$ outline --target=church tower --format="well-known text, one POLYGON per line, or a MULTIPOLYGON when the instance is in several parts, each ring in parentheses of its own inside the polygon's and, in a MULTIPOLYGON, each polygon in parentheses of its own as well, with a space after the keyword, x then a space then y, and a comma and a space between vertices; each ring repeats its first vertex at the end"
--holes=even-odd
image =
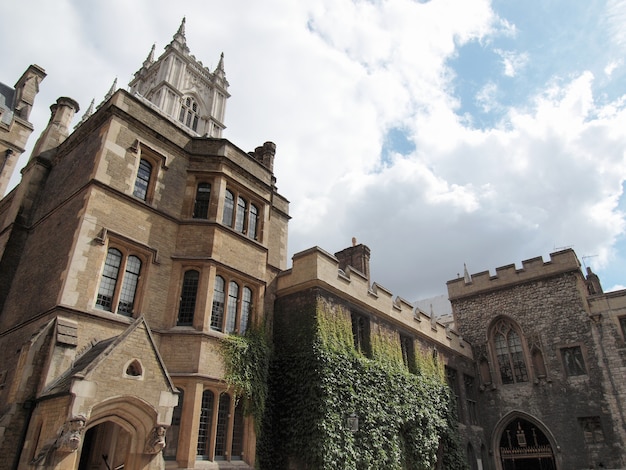
POLYGON ((142 99, 148 101, 170 119, 186 130, 195 135, 222 138, 226 101, 229 96, 228 89, 229 84, 225 77, 223 53, 220 58, 217 67, 212 72, 188 52, 185 35, 185 18, 162 55, 155 62, 154 57, 154 44, 144 63, 129 84, 130 92, 142 99))

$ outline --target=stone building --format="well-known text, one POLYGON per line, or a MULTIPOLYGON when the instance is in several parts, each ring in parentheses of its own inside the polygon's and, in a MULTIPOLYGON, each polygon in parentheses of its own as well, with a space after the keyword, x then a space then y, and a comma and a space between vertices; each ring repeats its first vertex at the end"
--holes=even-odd
POLYGON ((30 113, 34 104, 35 98, 39 90, 39 84, 46 76, 45 70, 36 65, 31 65, 24 73, 13 88, 0 83, 0 197, 4 196, 20 155, 24 152, 26 143, 33 130, 33 126, 29 121, 30 113))
MULTIPOLYGON (((153 49, 130 84, 130 92, 114 89, 92 115, 86 114, 72 133, 71 121, 79 106, 71 98, 60 98, 53 107, 50 122, 36 144, 19 185, 0 202, 0 349, 5 352, 0 368, 0 468, 164 468, 164 458, 168 466, 190 468, 224 463, 254 465, 256 439, 251 421, 224 382, 220 340, 232 332, 243 333, 251 323, 261 322, 272 302, 275 278, 286 266, 288 201, 277 192, 272 169, 276 146, 270 141, 247 153, 221 137, 228 91, 223 56, 214 71, 206 68, 190 54, 186 44, 184 22, 156 61, 153 49)), ((15 122, 28 128, 26 103, 31 105, 36 83, 44 73, 34 67, 26 73, 14 113, 15 122)), ((20 141, 11 147, 16 155, 24 146, 20 141)))
POLYGON ((465 340, 471 343, 480 381, 480 391, 477 396, 477 408, 488 440, 486 444, 491 455, 487 467, 499 470, 544 468, 552 469, 623 468, 626 464, 626 425, 624 409, 626 389, 625 370, 626 290, 604 294, 597 276, 588 269, 586 277, 575 254, 571 249, 550 254, 550 261, 544 262, 540 257, 524 261, 521 270, 512 265, 497 268, 494 276, 484 272, 449 281, 447 285, 456 327, 465 340))
MULTIPOLYGON (((0 349, 5 354, 0 366, 0 468, 99 469, 252 468, 258 463, 256 424, 226 382, 222 340, 256 325, 276 326, 275 345, 294 340, 284 328, 310 320, 297 314, 303 305, 312 313, 322 306, 346 316, 351 346, 367 357, 367 343, 377 334, 384 336, 410 372, 410 357, 421 349, 443 366, 455 401, 462 448, 472 469, 547 469, 618 468, 624 465, 624 331, 626 327, 626 292, 604 294, 594 274, 583 275, 573 251, 553 254, 551 261, 528 260, 521 271, 510 266, 498 269, 495 278, 484 272, 447 283, 457 331, 370 280, 370 248, 358 243, 332 255, 317 247, 296 254, 287 270, 288 201, 277 192, 273 168, 276 146, 269 141, 247 153, 222 137, 228 92, 223 55, 213 71, 205 67, 188 51, 184 21, 158 59, 153 48, 129 85, 129 92, 113 88, 94 112, 91 105, 72 133, 71 123, 80 106, 65 96, 52 105, 50 122, 37 141, 17 187, 0 200, 0 349)), ((44 70, 32 65, 13 89, 0 86, 0 159, 0 193, 4 189, 32 128, 27 119, 44 70)), ((297 450, 286 457, 292 468, 298 468, 297 450)))

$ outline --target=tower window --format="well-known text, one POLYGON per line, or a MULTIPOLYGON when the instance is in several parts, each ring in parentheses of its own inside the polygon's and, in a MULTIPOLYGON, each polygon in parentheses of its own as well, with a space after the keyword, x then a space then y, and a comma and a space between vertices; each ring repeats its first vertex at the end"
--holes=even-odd
POLYGON ((250 320, 253 310, 253 290, 245 285, 242 289, 237 281, 233 280, 226 281, 222 276, 216 276, 213 298, 213 306, 211 320, 211 330, 227 333, 236 333, 243 334, 246 330, 250 320), (228 284, 228 291, 224 290, 228 284))
POLYGON ((257 240, 258 236, 259 220, 259 207, 251 203, 241 196, 237 195, 230 190, 226 190, 225 195, 222 223, 232 228, 238 232, 245 234, 252 239, 257 240), (235 199, 237 202, 235 207, 235 199))
POLYGON ((190 270, 185 272, 183 282, 180 299, 177 325, 182 326, 189 326, 193 324, 199 278, 199 272, 195 270, 190 270))
POLYGON ((195 100, 189 97, 187 97, 182 103, 180 112, 179 117, 179 121, 189 128, 196 131, 198 126, 198 106, 195 100))
POLYGON ((100 284, 96 300, 96 307, 103 310, 120 313, 127 316, 131 316, 134 310, 136 293, 139 281, 142 264, 140 258, 134 255, 125 256, 118 248, 109 248, 105 261, 101 277, 100 284))
POLYGON ((529 381, 525 357, 520 336, 510 321, 501 318, 495 325, 492 331, 492 338, 495 354, 497 358, 502 383, 507 384, 525 382, 529 381))

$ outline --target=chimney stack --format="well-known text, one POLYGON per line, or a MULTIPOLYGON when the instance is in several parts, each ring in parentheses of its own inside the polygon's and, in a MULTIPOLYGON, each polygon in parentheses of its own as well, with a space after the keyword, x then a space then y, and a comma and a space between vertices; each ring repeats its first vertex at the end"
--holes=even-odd
POLYGON ((356 243, 356 239, 352 238, 352 246, 336 253, 335 256, 339 261, 339 268, 345 271, 348 266, 356 270, 365 275, 369 284, 370 280, 370 249, 365 245, 356 243))
POLYGON ((51 111, 51 117, 48 124, 37 141, 31 155, 31 159, 42 154, 46 151, 55 148, 63 142, 70 135, 70 125, 75 113, 79 110, 79 104, 74 100, 67 97, 60 97, 55 104, 50 107, 51 111))

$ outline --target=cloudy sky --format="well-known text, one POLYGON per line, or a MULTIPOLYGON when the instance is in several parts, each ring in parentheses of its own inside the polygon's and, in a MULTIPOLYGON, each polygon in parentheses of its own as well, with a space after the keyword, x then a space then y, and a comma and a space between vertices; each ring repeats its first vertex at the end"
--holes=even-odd
POLYGON ((29 64, 36 63, 48 71, 31 116, 38 133, 49 119, 49 106, 60 96, 71 96, 86 110, 91 100, 101 101, 116 77, 124 88, 155 43, 158 56, 186 16, 186 39, 192 53, 212 70, 224 51, 226 75, 231 85, 224 136, 246 151, 270 140, 278 144, 275 168, 280 192, 291 201, 289 255, 315 245, 333 253, 350 245, 352 236, 372 249, 372 279, 408 301, 446 293, 446 281, 462 275, 464 262, 473 273, 543 255, 565 247, 573 247, 582 261, 600 275, 605 291, 626 285, 626 198, 623 194, 626 168, 626 0, 492 0, 262 0, 196 1, 144 0, 25 0, 0 2, 0 81, 12 86, 29 64))

